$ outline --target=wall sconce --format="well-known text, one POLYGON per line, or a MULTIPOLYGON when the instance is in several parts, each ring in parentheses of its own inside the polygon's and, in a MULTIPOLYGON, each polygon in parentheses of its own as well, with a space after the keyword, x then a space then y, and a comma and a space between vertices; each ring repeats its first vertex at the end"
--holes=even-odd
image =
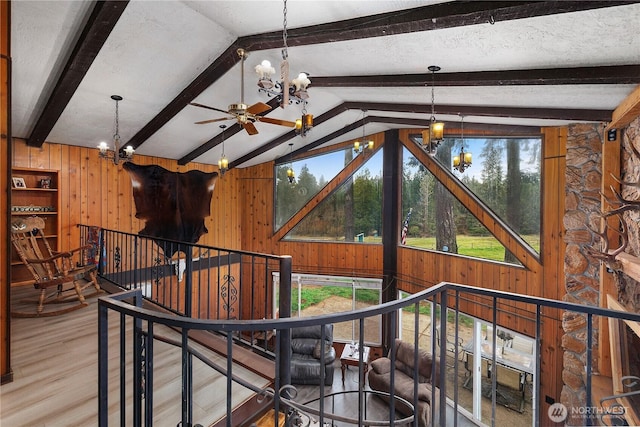
POLYGON ((224 143, 224 129, 228 126, 224 125, 223 125, 218 126, 222 129, 222 154, 218 162, 220 176, 223 176, 228 169, 228 166, 229 162, 225 154, 224 143))
POLYGON ((119 160, 128 161, 132 159, 135 151, 133 147, 129 145, 121 150, 120 145, 121 142, 119 132, 119 102, 124 99, 118 95, 112 95, 111 98, 116 102, 115 113, 115 131, 113 137, 113 142, 114 148, 110 149, 108 144, 104 141, 99 144, 97 148, 99 149, 99 156, 104 159, 112 160, 116 166, 119 162, 119 160))
POLYGON ((435 154, 438 146, 442 141, 444 137, 444 122, 436 122, 435 113, 434 86, 435 86, 435 73, 441 69, 440 66, 432 65, 427 68, 432 74, 431 99, 431 115, 428 133, 423 132, 423 143, 424 145, 426 140, 426 150, 431 154, 435 154))
POLYGON ((295 120, 295 132, 302 137, 305 137, 310 130, 312 129, 313 125, 313 115, 307 114, 305 109, 303 108, 302 114, 301 118, 295 120))
POLYGON ((462 141, 460 149, 460 154, 453 157, 453 168, 457 170, 462 174, 472 163, 472 154, 469 152, 464 152, 464 122, 463 124, 464 116, 460 114, 461 120, 461 137, 462 141))

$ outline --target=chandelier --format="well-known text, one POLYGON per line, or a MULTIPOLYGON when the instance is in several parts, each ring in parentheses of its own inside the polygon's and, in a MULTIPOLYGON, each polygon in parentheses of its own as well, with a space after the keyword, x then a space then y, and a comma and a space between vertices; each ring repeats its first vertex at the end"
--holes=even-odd
POLYGON ((431 99, 431 114, 428 132, 426 131, 423 132, 423 147, 431 154, 435 154, 438 146, 443 139, 444 123, 436 121, 435 114, 434 88, 435 84, 435 73, 441 69, 439 66, 432 65, 427 68, 432 74, 431 99))
POLYGON ((370 140, 366 141, 365 132, 365 118, 367 110, 363 109, 362 122, 362 139, 354 141, 353 150, 356 155, 362 152, 367 148, 373 150, 374 146, 374 141, 370 140))
POLYGON ((460 114, 461 120, 461 138, 462 140, 460 150, 460 154, 453 157, 453 168, 457 170, 462 174, 472 163, 472 154, 469 152, 464 152, 464 116, 460 114))
POLYGON ((218 126, 222 129, 222 154, 218 162, 220 176, 222 177, 228 169, 229 162, 225 154, 224 143, 224 130, 227 126, 223 124, 223 125, 218 126))
POLYGON ((268 60, 264 60, 254 68, 258 76, 258 92, 266 93, 269 96, 279 98, 281 107, 283 107, 292 102, 305 104, 309 97, 307 88, 311 82, 307 73, 303 72, 299 73, 297 77, 290 81, 289 76, 288 51, 287 37, 287 0, 284 0, 283 15, 283 38, 282 61, 280 67, 281 74, 280 81, 273 82, 271 76, 275 73, 275 69, 268 60))
POLYGON ((121 142, 119 132, 119 102, 124 99, 118 95, 112 95, 110 99, 114 100, 116 105, 115 110, 115 132, 113 136, 113 149, 110 149, 108 144, 103 141, 98 146, 99 152, 99 156, 104 159, 112 160, 116 166, 119 162, 119 160, 128 161, 132 159, 135 149, 130 145, 122 149, 121 148, 121 142))

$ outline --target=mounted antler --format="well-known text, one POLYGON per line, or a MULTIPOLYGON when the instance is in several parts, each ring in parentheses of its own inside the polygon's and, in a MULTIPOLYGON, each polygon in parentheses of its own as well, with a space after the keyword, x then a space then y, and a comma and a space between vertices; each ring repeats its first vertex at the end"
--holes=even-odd
MULTIPOLYGON (((600 236, 602 243, 602 250, 598 251, 590 247, 585 248, 588 254, 594 258, 603 261, 607 267, 617 271, 621 269, 620 263, 616 258, 619 254, 623 253, 628 245, 629 241, 628 236, 628 230, 624 221, 620 213, 617 213, 620 225, 620 230, 610 227, 607 221, 603 221, 604 225, 602 231, 595 230, 588 225, 588 228, 596 235, 600 236), (620 236, 621 243, 620 247, 614 250, 610 250, 609 243, 608 230, 612 230, 620 236)), ((609 211, 602 214, 605 217, 612 215, 609 211)))
MULTIPOLYGON (((635 210, 640 210, 640 201, 634 200, 628 200, 623 197, 620 192, 616 190, 613 186, 610 186, 610 190, 615 196, 615 200, 610 199, 605 196, 605 199, 609 205, 614 206, 620 206, 602 214, 606 217, 619 214, 620 214, 626 211, 635 210)), ((616 177, 612 173, 611 175, 614 180, 622 185, 631 186, 635 187, 640 188, 640 182, 630 182, 622 181, 616 177)))

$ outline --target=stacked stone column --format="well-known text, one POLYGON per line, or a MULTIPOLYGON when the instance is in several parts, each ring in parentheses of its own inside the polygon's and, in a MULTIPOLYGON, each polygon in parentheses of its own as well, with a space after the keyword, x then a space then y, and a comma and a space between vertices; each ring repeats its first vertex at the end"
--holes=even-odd
MULTIPOLYGON (((566 163, 566 190, 564 223, 565 231, 564 240, 566 244, 565 265, 565 301, 584 305, 599 306, 599 261, 588 256, 588 249, 600 247, 600 237, 592 230, 599 230, 601 215, 600 189, 602 176, 601 164, 602 125, 576 124, 568 127, 566 163)), ((561 394, 561 401, 569 410, 569 416, 566 421, 566 425, 584 425, 584 417, 571 417, 572 409, 586 406, 585 372, 586 360, 587 320, 585 315, 572 312, 564 312, 562 318, 562 325, 564 333, 561 344, 564 351, 562 376, 564 384, 561 394)), ((597 325, 594 321, 594 345, 592 355, 597 356, 597 325)), ((598 362, 594 356, 592 363, 593 371, 597 370, 598 362)))

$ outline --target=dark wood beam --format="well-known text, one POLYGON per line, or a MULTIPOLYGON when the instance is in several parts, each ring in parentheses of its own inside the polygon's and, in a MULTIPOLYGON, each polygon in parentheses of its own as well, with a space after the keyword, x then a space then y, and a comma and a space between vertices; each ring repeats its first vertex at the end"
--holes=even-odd
POLYGON ((35 147, 41 147, 74 94, 128 4, 128 0, 124 1, 96 1, 93 9, 74 46, 49 98, 30 135, 27 140, 27 145, 35 147))
MULTIPOLYGON (((305 154, 347 133, 357 129, 369 123, 387 123, 401 125, 404 127, 410 126, 415 127, 428 127, 430 123, 429 119, 404 118, 400 117, 366 116, 364 120, 361 119, 315 141, 281 157, 275 159, 275 164, 286 161, 290 157, 296 158, 305 157, 305 154)), ((468 127, 468 136, 474 135, 473 131, 489 131, 494 132, 503 136, 511 136, 516 135, 525 136, 540 135, 540 128, 536 126, 493 124, 469 122, 464 122, 468 127)), ((445 129, 458 127, 460 122, 445 121, 445 129)))
MULTIPOLYGON (((455 1, 396 11, 288 30, 287 38, 288 46, 300 46, 314 44, 332 43, 343 41, 411 33, 481 24, 507 21, 610 7, 635 3, 639 1, 605 1, 455 1)), ((252 51, 282 47, 282 31, 276 31, 257 35, 243 37, 243 46, 252 51)))
MULTIPOLYGON (((461 114, 467 116, 500 117, 529 118, 556 120, 569 120, 592 121, 596 122, 603 121, 608 121, 612 114, 612 110, 574 109, 550 108, 493 107, 488 106, 435 105, 435 114, 452 114, 456 115, 461 114)), ((431 114, 431 104, 395 103, 353 102, 343 103, 347 109, 365 109, 369 111, 388 111, 431 114)))
MULTIPOLYGON (((491 22, 499 22, 517 19, 617 6, 639 1, 545 1, 515 2, 511 1, 491 2, 451 2, 369 16, 300 28, 288 29, 287 41, 289 46, 297 46, 326 43, 441 29, 491 22)), ((242 47, 249 51, 257 51, 282 47, 282 31, 273 31, 239 38, 157 115, 124 145, 130 145, 137 148, 169 121, 190 102, 229 70, 239 59, 236 53, 237 48, 242 47)))
MULTIPOLYGON (((537 118, 563 120, 577 120, 606 121, 611 115, 611 110, 552 109, 534 108, 499 107, 465 106, 446 106, 436 106, 436 114, 461 114, 467 116, 513 117, 524 118, 537 118)), ((314 121, 314 127, 345 111, 352 109, 372 111, 386 111, 431 114, 431 104, 376 103, 360 102, 346 102, 317 117, 314 121)), ((277 158, 276 162, 282 161, 286 156, 297 156, 310 151, 362 126, 362 119, 333 132, 284 156, 277 158)), ((539 127, 530 126, 477 123, 469 122, 468 124, 477 130, 491 130, 504 133, 506 135, 521 134, 539 134, 539 127)), ((254 157, 270 150, 296 137, 295 131, 291 131, 259 147, 236 160, 230 162, 229 168, 237 167, 250 160, 254 157)), ((430 122, 427 118, 421 119, 396 117, 366 116, 364 123, 376 122, 397 124, 407 126, 418 126, 427 127, 430 122)), ((185 164, 212 148, 201 146, 186 156, 179 160, 179 164, 185 164)), ((210 141, 217 141, 216 145, 221 142, 219 134, 210 141)), ((458 122, 446 122, 447 126, 458 126, 458 122)))
MULTIPOLYGON (((500 86, 523 85, 565 85, 588 84, 635 84, 640 83, 640 65, 620 65, 613 66, 542 69, 466 72, 452 73, 437 73, 433 78, 436 87, 449 86, 500 86)), ((431 86, 433 76, 429 73, 390 75, 347 76, 313 76, 312 87, 416 87, 431 86)))
MULTIPOLYGON (((149 122, 128 141, 124 146, 131 145, 134 149, 137 148, 156 132, 160 129, 199 95, 227 72, 240 60, 237 50, 240 46, 236 41, 224 51, 226 52, 221 55, 194 80, 175 98, 149 122)), ((231 134, 239 131, 234 125, 224 132, 231 134)), ((214 144, 209 149, 213 148, 214 144)))
MULTIPOLYGON (((513 125, 481 123, 465 121, 466 129, 469 131, 468 136, 473 136, 475 131, 491 131, 505 136, 522 135, 540 135, 540 127, 536 126, 513 125)), ((429 119, 422 119, 395 117, 373 116, 369 116, 372 123, 387 123, 401 125, 404 127, 420 127, 427 128, 430 123, 429 119)), ((460 126, 460 122, 444 121, 445 127, 445 136, 448 136, 447 129, 454 129, 460 126)))

